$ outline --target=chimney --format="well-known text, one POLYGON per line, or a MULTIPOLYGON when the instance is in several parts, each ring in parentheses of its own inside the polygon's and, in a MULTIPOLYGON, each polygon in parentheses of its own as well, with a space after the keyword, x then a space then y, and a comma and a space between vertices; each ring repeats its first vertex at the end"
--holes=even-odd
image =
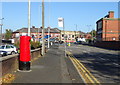
POLYGON ((109 18, 114 18, 114 11, 110 11, 108 12, 109 14, 109 18))
POLYGON ((35 28, 35 26, 32 26, 32 28, 35 28))

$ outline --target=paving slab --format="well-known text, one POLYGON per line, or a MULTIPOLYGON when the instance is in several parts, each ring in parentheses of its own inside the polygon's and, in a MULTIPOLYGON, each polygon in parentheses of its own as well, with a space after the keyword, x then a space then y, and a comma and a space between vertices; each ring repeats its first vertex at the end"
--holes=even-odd
POLYGON ((21 72, 17 71, 16 74, 16 79, 12 82, 15 83, 72 83, 72 81, 69 74, 66 63, 64 59, 64 53, 61 49, 60 51, 57 45, 55 45, 50 49, 49 49, 47 53, 42 57, 33 62, 31 66, 31 71, 29 72, 21 72))

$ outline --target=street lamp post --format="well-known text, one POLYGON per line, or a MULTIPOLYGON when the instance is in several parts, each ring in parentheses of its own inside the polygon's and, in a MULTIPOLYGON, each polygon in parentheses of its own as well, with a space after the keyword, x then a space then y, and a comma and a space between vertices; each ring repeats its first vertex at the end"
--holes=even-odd
POLYGON ((76 25, 76 34, 75 34, 77 38, 77 23, 76 25))
POLYGON ((1 25, 0 23, 1 28, 0 33, 0 45, 2 42, 2 32, 3 20, 5 18, 1 18, 3 19, 0 19, 1 21, 1 25))
POLYGON ((77 42, 77 23, 76 25, 76 29, 75 34, 76 40, 77 42))
POLYGON ((92 30, 92 42, 93 40, 93 28, 92 30))
POLYGON ((50 48, 50 0, 49 0, 49 4, 48 15, 48 48, 50 48))
POLYGON ((65 44, 64 42, 65 50, 65 56, 66 58, 66 53, 67 49, 66 45, 66 41, 65 34, 67 38, 67 35, 65 33, 65 28, 64 17, 63 19, 63 28, 64 34, 64 38, 65 44))
POLYGON ((45 47, 44 34, 44 0, 42 0, 42 55, 44 55, 45 51, 45 47))
POLYGON ((31 50, 30 45, 30 38, 31 40, 30 33, 30 0, 28 0, 28 36, 20 36, 20 54, 19 63, 19 67, 18 71, 23 72, 21 71, 26 72, 30 72, 31 71, 30 68, 31 64, 30 59, 31 55, 30 54, 31 51, 29 50, 31 50))
POLYGON ((31 25, 30 20, 30 9, 31 3, 30 5, 30 0, 28 0, 28 36, 30 36, 30 23, 31 25))
POLYGON ((48 27, 48 49, 50 46, 50 27, 48 27))
MULTIPOLYGON (((92 29, 90 29, 91 25, 87 25, 88 29, 90 30, 92 29)), ((91 32, 92 32, 92 41, 93 39, 93 28, 91 32)))

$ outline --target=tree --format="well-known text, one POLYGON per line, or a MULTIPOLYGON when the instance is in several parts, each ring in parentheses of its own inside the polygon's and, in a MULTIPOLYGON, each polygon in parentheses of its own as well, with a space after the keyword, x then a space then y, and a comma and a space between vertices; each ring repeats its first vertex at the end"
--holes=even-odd
POLYGON ((7 40, 11 39, 12 37, 12 30, 10 29, 6 29, 5 38, 7 40))
POLYGON ((96 32, 97 31, 93 30, 89 33, 92 35, 94 36, 92 37, 96 37, 96 32))

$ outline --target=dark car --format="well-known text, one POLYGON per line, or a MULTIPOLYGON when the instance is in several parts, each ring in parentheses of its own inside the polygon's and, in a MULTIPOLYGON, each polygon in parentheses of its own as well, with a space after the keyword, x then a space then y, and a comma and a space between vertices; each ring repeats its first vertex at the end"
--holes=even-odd
POLYGON ((0 51, 0 57, 7 56, 7 52, 5 51, 0 51))
POLYGON ((60 44, 63 44, 65 42, 63 41, 59 41, 60 44))
POLYGON ((73 44, 81 44, 83 42, 81 41, 77 41, 73 44))

